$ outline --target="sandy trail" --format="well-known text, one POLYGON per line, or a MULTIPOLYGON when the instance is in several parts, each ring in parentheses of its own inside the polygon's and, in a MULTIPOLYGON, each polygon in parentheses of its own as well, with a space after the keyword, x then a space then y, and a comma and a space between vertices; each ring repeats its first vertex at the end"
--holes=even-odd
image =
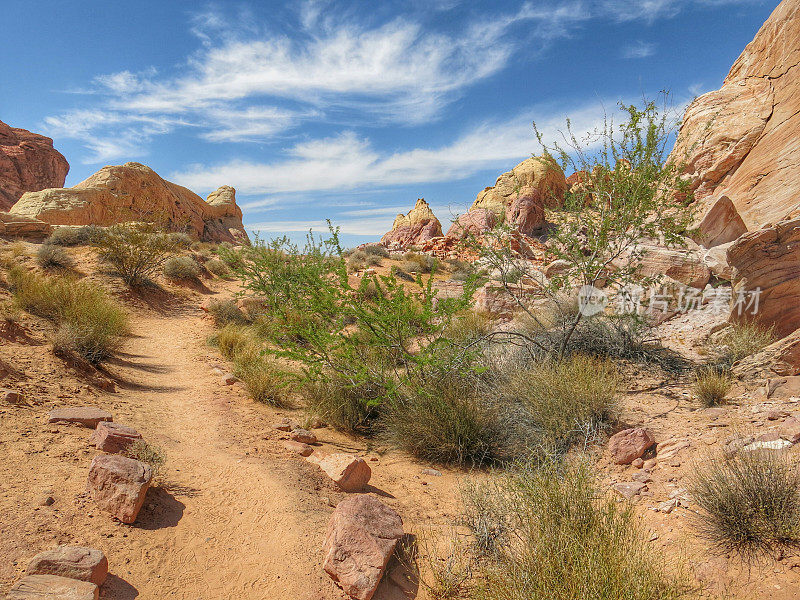
MULTIPOLYGON (((236 424, 223 421, 238 418, 226 409, 226 398, 237 400, 238 390, 220 385, 218 376, 202 361, 209 327, 198 318, 199 311, 183 309, 194 314, 161 316, 145 315, 135 320, 135 329, 120 358, 110 369, 124 382, 118 398, 133 409, 130 419, 147 437, 165 448, 168 460, 163 488, 152 490, 137 527, 145 535, 130 535, 128 571, 124 576, 142 598, 311 598, 338 597, 320 572, 318 543, 324 526, 319 511, 303 511, 308 496, 299 491, 287 469, 298 468, 298 463, 270 456, 249 457, 236 437, 222 431, 236 424)), ((112 589, 104 597, 126 597, 112 589)))

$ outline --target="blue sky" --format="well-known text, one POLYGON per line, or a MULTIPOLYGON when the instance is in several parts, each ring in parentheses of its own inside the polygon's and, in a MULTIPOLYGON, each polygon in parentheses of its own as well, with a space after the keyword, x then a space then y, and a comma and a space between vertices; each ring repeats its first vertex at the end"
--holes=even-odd
POLYGON ((347 244, 376 238, 420 196, 429 200, 444 227, 501 173, 538 150, 530 123, 535 120, 549 137, 556 134, 568 115, 578 128, 589 128, 620 100, 634 101, 667 88, 678 105, 719 86, 731 65, 776 5, 758 0, 582 0, 514 2, 467 0, 228 2, 4 0, 4 51, 0 59, 0 120, 49 135, 72 166, 66 185, 73 185, 107 164, 139 161, 204 196, 221 185, 234 185, 247 227, 268 237, 287 233, 296 237, 330 217, 342 230, 347 244))

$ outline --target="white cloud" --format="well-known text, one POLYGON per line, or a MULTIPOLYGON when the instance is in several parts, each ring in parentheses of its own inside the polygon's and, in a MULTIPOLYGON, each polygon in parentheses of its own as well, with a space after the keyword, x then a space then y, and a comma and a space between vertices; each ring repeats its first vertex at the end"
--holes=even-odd
POLYGON ((639 40, 622 48, 621 54, 624 59, 640 59, 652 56, 655 52, 655 44, 639 40))
MULTIPOLYGON (((532 127, 534 113, 528 113, 503 122, 485 122, 477 125, 451 143, 437 148, 418 148, 387 153, 378 151, 369 140, 349 130, 335 137, 305 141, 286 150, 286 157, 269 163, 238 160, 218 165, 195 165, 186 170, 170 174, 170 179, 193 189, 214 189, 224 183, 234 183, 241 194, 297 194, 367 189, 416 183, 439 182, 465 178, 481 170, 505 165, 509 168, 516 162, 538 151, 532 127)), ((571 112, 571 121, 576 132, 592 130, 602 123, 603 111, 601 105, 595 104, 571 112)), ((564 114, 552 113, 538 121, 539 127, 546 139, 555 139, 564 123, 564 114)))

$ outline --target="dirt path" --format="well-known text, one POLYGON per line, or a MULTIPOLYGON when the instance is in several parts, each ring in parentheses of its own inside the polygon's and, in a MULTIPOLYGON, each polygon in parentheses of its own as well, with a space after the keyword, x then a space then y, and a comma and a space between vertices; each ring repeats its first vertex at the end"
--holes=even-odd
POLYGON ((169 459, 162 488, 153 490, 141 519, 144 536, 133 536, 128 552, 141 554, 141 559, 129 563, 130 577, 125 578, 143 598, 330 598, 331 587, 319 571, 319 523, 302 508, 309 500, 295 484, 296 478, 285 472, 297 463, 270 456, 249 457, 235 438, 235 423, 222 423, 223 419, 237 419, 225 406, 230 400, 241 400, 238 389, 220 385, 218 376, 203 358, 208 327, 199 318, 197 310, 183 309, 189 314, 164 317, 147 315, 135 321, 135 331, 113 371, 124 383, 118 399, 133 408, 130 419, 147 437, 163 447, 169 459))

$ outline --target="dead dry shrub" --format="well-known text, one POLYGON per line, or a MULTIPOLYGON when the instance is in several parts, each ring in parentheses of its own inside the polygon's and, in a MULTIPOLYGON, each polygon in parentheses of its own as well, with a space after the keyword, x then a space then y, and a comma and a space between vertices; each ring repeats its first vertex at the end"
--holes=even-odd
POLYGON ((191 256, 175 256, 167 259, 164 263, 163 268, 163 272, 166 277, 173 280, 189 281, 198 279, 202 272, 200 265, 191 256))
POLYGON ((163 482, 164 468, 167 460, 164 451, 159 447, 140 439, 127 446, 123 452, 125 456, 149 465, 152 471, 152 481, 155 486, 163 482))
POLYGON ((222 278, 226 277, 230 274, 230 270, 225 262, 217 258, 212 258, 205 263, 205 267, 214 275, 222 278))
POLYGON ((731 376, 727 370, 715 367, 706 367, 698 370, 695 374, 693 389, 694 394, 704 407, 710 407, 725 403, 727 395, 732 387, 733 381, 731 376))
POLYGON ((44 243, 38 249, 36 255, 37 262, 42 268, 49 269, 72 269, 75 265, 75 261, 63 248, 49 243, 44 243))
POLYGON ((765 327, 758 323, 750 323, 734 324, 729 327, 720 335, 712 346, 712 350, 716 355, 716 364, 723 368, 728 368, 740 360, 758 352, 776 340, 774 327, 765 327))

